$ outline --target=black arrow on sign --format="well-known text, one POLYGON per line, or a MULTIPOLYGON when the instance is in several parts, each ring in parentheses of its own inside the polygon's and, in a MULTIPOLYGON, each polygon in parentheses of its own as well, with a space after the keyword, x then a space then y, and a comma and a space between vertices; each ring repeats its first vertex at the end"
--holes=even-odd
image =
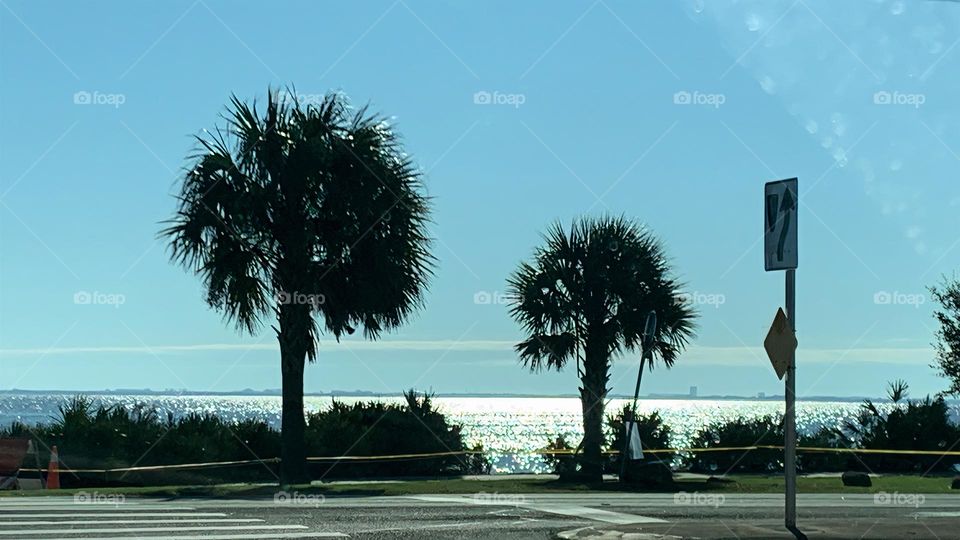
POLYGON ((777 257, 779 261, 783 261, 785 244, 786 244, 787 235, 790 225, 790 220, 791 212, 795 210, 796 205, 796 201, 789 187, 785 191, 780 207, 780 212, 783 216, 783 224, 780 235, 777 251, 777 257))

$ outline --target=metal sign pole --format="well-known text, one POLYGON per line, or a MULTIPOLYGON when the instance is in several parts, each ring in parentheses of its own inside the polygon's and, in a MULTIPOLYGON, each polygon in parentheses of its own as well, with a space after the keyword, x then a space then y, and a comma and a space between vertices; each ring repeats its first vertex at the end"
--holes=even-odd
POLYGON ((644 330, 641 341, 642 352, 640 365, 636 387, 631 409, 629 413, 629 419, 627 414, 624 415, 625 438, 621 455, 621 465, 619 475, 620 482, 623 482, 625 478, 630 440, 633 430, 638 428, 636 424, 637 404, 645 362, 650 355, 650 362, 653 362, 652 354, 657 330, 657 316, 655 310, 651 310, 646 317, 644 330), (629 430, 626 428, 628 420, 632 423, 629 430))
POLYGON ((625 435, 623 447, 620 455, 621 465, 619 475, 619 479, 622 483, 626 476, 627 462, 629 458, 629 446, 632 433, 637 428, 636 424, 637 406, 638 397, 646 358, 646 349, 642 354, 636 387, 632 405, 628 413, 624 415, 624 419, 625 435), (629 425, 629 429, 625 428, 629 425))
POLYGON ((768 356, 779 378, 784 379, 785 391, 784 440, 785 505, 784 518, 786 527, 798 539, 806 539, 805 535, 796 528, 796 491, 797 485, 795 391, 796 369, 796 327, 795 282, 798 263, 798 209, 799 203, 798 178, 767 182, 764 188, 764 266, 766 271, 785 270, 785 310, 779 309, 764 343, 768 356))
MULTIPOLYGON (((795 404, 796 353, 791 351, 785 379, 785 405, 786 409, 784 418, 785 446, 785 523, 787 529, 796 532, 796 439, 795 404)), ((795 289, 795 269, 787 269, 785 275, 785 301, 790 329, 795 332, 796 328, 795 289)))

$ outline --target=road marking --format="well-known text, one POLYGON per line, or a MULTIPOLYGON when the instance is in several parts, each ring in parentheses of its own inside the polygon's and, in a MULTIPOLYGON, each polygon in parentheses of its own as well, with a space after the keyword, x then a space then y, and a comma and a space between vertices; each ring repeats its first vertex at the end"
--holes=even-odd
POLYGON ((566 531, 562 531, 556 535, 557 537, 564 540, 572 540, 578 538, 581 532, 589 530, 594 530, 594 527, 588 526, 566 531))
POLYGON ((9 526, 38 525, 83 525, 106 524, 157 524, 182 523, 263 523, 264 519, 246 518, 229 518, 197 519, 186 518, 182 519, 136 519, 92 520, 43 520, 21 521, 0 521, 0 527, 9 526))
MULTIPOLYGON (((245 534, 235 535, 231 534, 225 535, 196 535, 166 536, 162 537, 165 540, 270 540, 293 539, 341 538, 349 538, 349 535, 337 532, 309 532, 305 533, 284 533, 262 534, 249 535, 245 534)), ((121 537, 111 536, 109 537, 95 537, 83 538, 83 540, 156 540, 161 537, 153 536, 145 537, 121 537)))
POLYGON ((258 518, 236 518, 222 512, 175 512, 168 509, 189 510, 194 508, 185 506, 169 507, 161 503, 139 504, 39 504, 17 501, 4 507, 0 501, 0 512, 0 540, 8 538, 37 539, 54 538, 74 538, 86 540, 113 540, 137 538, 143 540, 255 540, 346 538, 350 536, 340 532, 311 532, 309 526, 296 524, 286 525, 270 525, 258 518), (98 539, 89 535, 105 535, 98 539), (67 512, 57 512, 61 509, 71 510, 67 512))
MULTIPOLYGON (((158 505, 96 505, 74 504, 64 504, 60 505, 18 505, 6 507, 0 506, 0 516, 4 515, 8 512, 21 512, 26 510, 47 511, 52 510, 92 512, 96 512, 104 510, 134 512, 150 508, 158 508, 158 505)), ((161 507, 173 511, 189 511, 194 510, 192 507, 166 506, 161 507)))
POLYGON ((583 506, 552 504, 531 504, 524 507, 543 512, 573 517, 577 517, 614 524, 622 525, 644 523, 667 523, 667 521, 662 519, 632 514, 610 511, 583 506))
POLYGON ((486 522, 476 521, 478 522, 461 522, 445 524, 426 525, 422 526, 398 527, 391 528, 375 529, 356 531, 355 534, 365 534, 400 531, 405 532, 411 532, 430 529, 438 529, 481 525, 486 522))
POLYGON ((120 528, 94 528, 61 530, 63 529, 38 529, 26 531, 0 531, 0 536, 48 535, 117 533, 155 532, 200 531, 231 531, 256 530, 309 529, 303 525, 255 525, 247 526, 239 525, 237 526, 210 526, 180 527, 142 527, 120 528))
POLYGON ((557 503, 525 503, 522 495, 518 495, 515 499, 506 499, 502 500, 482 498, 449 496, 414 496, 409 498, 430 502, 453 502, 462 504, 486 506, 509 506, 528 509, 552 514, 582 518, 614 524, 661 523, 667 523, 667 520, 633 514, 623 513, 593 508, 587 506, 557 503))
POLYGON ((95 499, 93 495, 72 497, 57 497, 27 496, 8 498, 8 500, 0 501, 0 505, 7 506, 11 506, 27 504, 47 505, 66 504, 85 504, 107 506, 113 504, 142 505, 157 504, 151 500, 137 500, 131 499, 120 502, 122 496, 125 500, 126 496, 118 495, 114 496, 118 502, 114 503, 110 502, 106 502, 110 495, 103 494, 99 498, 95 499))
POLYGON ((923 518, 924 517, 960 517, 960 512, 919 512, 914 514, 915 516, 923 518))
POLYGON ((222 513, 174 512, 142 512, 134 514, 129 512, 125 512, 115 513, 111 512, 101 513, 88 512, 84 513, 33 513, 11 514, 0 514, 0 519, 17 518, 66 518, 101 517, 123 517, 127 518, 132 517, 224 517, 228 514, 222 513))
MULTIPOLYGON (((138 507, 157 506, 157 503, 149 502, 125 501, 120 501, 110 502, 102 500, 98 501, 89 500, 57 499, 48 501, 36 500, 28 500, 4 501, 0 502, 0 509, 7 508, 16 508, 28 506, 44 507, 55 506, 75 506, 98 507, 138 507)), ((191 506, 179 505, 171 505, 168 507, 179 510, 194 510, 195 508, 191 506)))
MULTIPOLYGON (((655 533, 626 533, 609 529, 607 529, 589 537, 604 538, 630 538, 634 540, 683 540, 679 536, 655 533)), ((593 527, 584 527, 558 533, 557 537, 563 540, 573 540, 581 537, 579 533, 589 530, 597 530, 593 527)))

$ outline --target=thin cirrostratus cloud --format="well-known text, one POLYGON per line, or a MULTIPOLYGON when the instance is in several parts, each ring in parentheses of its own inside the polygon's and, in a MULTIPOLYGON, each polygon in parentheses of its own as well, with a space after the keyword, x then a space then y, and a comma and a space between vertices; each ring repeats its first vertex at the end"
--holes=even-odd
MULTIPOLYGON (((41 348, 14 348, 0 349, 0 356, 28 356, 54 354, 100 353, 130 353, 137 354, 160 353, 176 353, 234 351, 279 351, 279 347, 275 342, 266 343, 225 343, 125 346, 80 346, 41 348)), ((330 340, 321 340, 318 346, 332 350, 338 349, 398 351, 407 350, 501 351, 511 349, 515 342, 511 341, 485 340, 412 340, 346 341, 338 342, 330 340)))
MULTIPOLYGON (((43 348, 14 348, 0 349, 0 357, 18 357, 89 354, 95 353, 110 354, 192 354, 209 352, 262 351, 279 352, 279 346, 273 342, 263 343, 225 343, 122 346, 74 346, 43 348)), ((344 340, 339 343, 331 340, 320 340, 320 347, 329 353, 334 353, 338 350, 381 352, 422 351, 444 351, 468 353, 512 353, 516 341, 510 340, 384 340, 376 341, 344 340)), ((933 359, 935 352, 932 347, 909 347, 815 348, 803 348, 798 349, 798 363, 865 363, 928 366, 933 359)), ((749 366, 764 365, 767 361, 763 347, 723 346, 694 346, 688 347, 681 361, 683 365, 712 365, 749 366)), ((623 359, 632 357, 630 352, 623 359)))

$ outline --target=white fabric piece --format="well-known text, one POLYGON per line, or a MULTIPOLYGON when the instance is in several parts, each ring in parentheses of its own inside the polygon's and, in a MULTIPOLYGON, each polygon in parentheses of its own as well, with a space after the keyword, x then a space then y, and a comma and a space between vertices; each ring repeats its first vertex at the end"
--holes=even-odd
POLYGON ((626 422, 628 433, 628 459, 633 460, 640 460, 644 458, 639 434, 634 422, 626 422))

